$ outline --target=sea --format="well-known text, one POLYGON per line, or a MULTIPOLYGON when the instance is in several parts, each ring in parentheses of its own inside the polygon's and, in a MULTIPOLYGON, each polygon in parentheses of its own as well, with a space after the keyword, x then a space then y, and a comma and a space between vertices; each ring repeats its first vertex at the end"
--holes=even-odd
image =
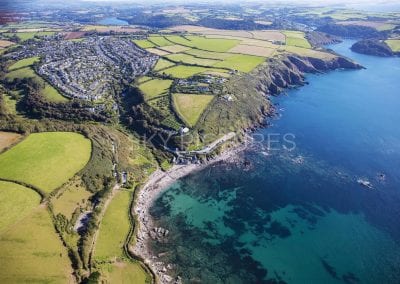
POLYGON ((277 117, 268 119, 269 126, 255 132, 246 149, 230 162, 221 162, 178 180, 158 197, 151 208, 151 215, 157 226, 169 229, 168 241, 164 243, 152 242, 148 245, 158 260, 168 264, 168 273, 181 277, 183 283, 400 283, 400 58, 383 58, 353 53, 350 48, 354 41, 346 40, 328 47, 338 53, 354 60, 366 68, 361 70, 339 70, 323 74, 305 76, 309 84, 271 99, 277 110, 277 117))

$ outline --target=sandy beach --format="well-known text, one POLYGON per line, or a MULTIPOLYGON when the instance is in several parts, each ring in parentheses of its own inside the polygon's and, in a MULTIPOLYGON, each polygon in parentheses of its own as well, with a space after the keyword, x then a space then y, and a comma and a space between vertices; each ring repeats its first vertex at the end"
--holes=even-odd
POLYGON ((159 261, 157 256, 151 254, 147 247, 147 243, 150 237, 150 234, 161 234, 167 238, 168 230, 154 227, 149 211, 150 208, 157 197, 177 180, 196 171, 198 171, 220 161, 225 161, 234 158, 239 152, 245 150, 243 145, 238 147, 229 149, 224 152, 216 158, 201 164, 175 165, 169 170, 165 172, 158 170, 151 175, 148 181, 142 188, 137 196, 135 205, 132 213, 136 216, 139 221, 136 237, 136 245, 130 249, 132 253, 146 261, 144 261, 157 277, 156 282, 159 283, 180 283, 180 279, 175 279, 168 275, 168 270, 169 264, 159 261))

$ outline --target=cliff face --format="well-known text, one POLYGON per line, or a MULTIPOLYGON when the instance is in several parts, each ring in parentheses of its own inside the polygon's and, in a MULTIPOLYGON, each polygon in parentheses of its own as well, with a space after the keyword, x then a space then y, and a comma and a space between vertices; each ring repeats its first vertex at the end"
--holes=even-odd
POLYGON ((323 73, 331 70, 340 69, 360 69, 364 67, 344 57, 337 57, 327 60, 309 57, 303 57, 292 55, 287 55, 286 57, 277 59, 270 60, 266 67, 259 70, 257 77, 260 78, 257 89, 269 95, 276 95, 283 91, 284 89, 304 85, 305 73, 323 73))
POLYGON ((280 57, 271 59, 249 74, 243 74, 232 77, 226 85, 224 90, 233 98, 232 102, 222 98, 216 98, 214 101, 202 116, 194 131, 199 134, 198 139, 205 143, 210 143, 221 135, 233 131, 238 131, 250 129, 261 124, 265 123, 265 117, 272 113, 272 107, 267 95, 277 95, 287 88, 291 88, 305 84, 305 73, 322 73, 336 69, 359 69, 363 67, 346 58, 338 57, 328 60, 290 55, 286 55, 280 57))

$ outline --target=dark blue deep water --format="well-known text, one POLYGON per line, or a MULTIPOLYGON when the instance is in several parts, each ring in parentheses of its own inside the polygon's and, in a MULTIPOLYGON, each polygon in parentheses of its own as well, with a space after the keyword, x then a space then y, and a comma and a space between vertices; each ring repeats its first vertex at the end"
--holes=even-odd
POLYGON ((151 212, 157 224, 171 231, 167 243, 152 243, 151 248, 161 261, 175 265, 172 271, 186 282, 219 283, 400 283, 400 58, 382 58, 357 54, 350 51, 351 40, 330 47, 364 65, 366 70, 346 71, 335 71, 327 74, 306 76, 310 84, 274 99, 280 117, 270 120, 271 126, 256 133, 270 140, 252 144, 232 162, 223 162, 181 179, 161 195, 152 208, 151 212), (361 179, 370 182, 372 188, 364 187, 357 182, 361 179), (292 150, 293 140, 297 147, 292 150))

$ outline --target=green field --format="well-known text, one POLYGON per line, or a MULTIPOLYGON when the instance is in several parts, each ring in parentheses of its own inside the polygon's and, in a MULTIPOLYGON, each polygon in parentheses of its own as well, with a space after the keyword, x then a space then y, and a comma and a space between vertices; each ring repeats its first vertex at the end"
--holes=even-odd
POLYGON ((181 94, 173 94, 173 101, 175 109, 181 118, 189 127, 193 127, 197 122, 200 117, 209 104, 214 98, 214 96, 208 95, 203 95, 181 94))
POLYGON ((151 78, 153 77, 143 76, 139 78, 138 77, 137 82, 140 84, 146 82, 153 79, 151 78))
POLYGON ((191 55, 180 53, 175 54, 167 55, 166 57, 171 60, 175 62, 179 62, 187 64, 195 64, 205 66, 212 66, 217 63, 219 62, 219 61, 211 59, 198 58, 191 55))
POLYGON ((173 81, 172 80, 154 79, 149 81, 148 81, 139 85, 139 88, 144 95, 145 100, 147 101, 160 96, 164 94, 168 93, 170 87, 173 81))
POLYGON ((133 40, 133 42, 141 48, 145 49, 146 48, 151 48, 157 46, 151 42, 147 40, 133 40))
MULTIPOLYGON (((28 66, 29 67, 18 68, 20 69, 14 69, 10 72, 6 74, 6 80, 13 80, 19 78, 21 79, 26 78, 34 78, 40 85, 44 86, 41 92, 42 96, 48 100, 54 102, 60 102, 60 103, 69 101, 68 99, 60 94, 56 89, 46 82, 41 77, 36 74, 32 68, 28 66)), ((25 64, 29 63, 34 59, 30 59, 29 61, 22 62, 20 61, 16 62, 17 66, 22 66, 25 64)), ((14 66, 12 65, 10 68, 14 66)))
POLYGON ((26 183, 37 187, 46 193, 49 193, 67 181, 86 165, 90 158, 91 152, 91 141, 76 133, 58 132, 49 132, 47 133, 37 133, 29 135, 26 139, 7 151, 0 155, 0 178, 8 179, 26 183))
POLYGON ((311 48, 311 46, 307 39, 306 40, 305 35, 303 32, 295 31, 283 31, 283 35, 284 33, 286 37, 286 45, 293 46, 301 47, 306 48, 311 48))
POLYGON ((20 79, 27 78, 34 78, 38 76, 36 74, 31 67, 27 67, 19 69, 15 70, 14 70, 6 74, 6 79, 11 80, 18 78, 22 78, 20 79))
POLYGON ((157 62, 157 63, 154 68, 155 71, 157 71, 171 67, 175 65, 175 64, 167 60, 160 58, 157 62))
POLYGON ((109 263, 100 265, 100 269, 102 276, 106 279, 106 283, 128 283, 141 284, 150 283, 150 278, 139 264, 126 261, 122 262, 120 261, 115 263, 109 264, 109 263))
POLYGON ((208 38, 201 36, 188 36, 184 37, 180 36, 169 36, 167 38, 174 43, 208 51, 221 52, 225 52, 229 50, 240 43, 240 40, 230 39, 226 39, 208 38))
POLYGON ((29 39, 33 39, 36 36, 49 36, 55 34, 55 32, 19 32, 17 33, 4 33, 4 35, 8 36, 12 37, 10 36, 16 35, 20 40, 25 41, 29 39))
POLYGON ((8 182, 0 181, 0 235, 5 230, 11 225, 23 219, 35 208, 39 205, 41 197, 37 193, 30 189, 20 185, 14 183, 8 182))
POLYGON ((173 67, 160 71, 162 73, 166 73, 164 74, 170 75, 175 78, 187 78, 200 73, 212 70, 217 71, 219 70, 217 69, 212 69, 203 67, 193 66, 178 65, 178 66, 173 67))
POLYGON ((116 258, 124 257, 123 246, 130 228, 129 213, 130 195, 133 193, 126 191, 117 191, 114 196, 105 213, 100 225, 99 233, 95 249, 94 257, 96 261, 106 261, 116 258))
POLYGON ((150 42, 157 46, 161 47, 171 45, 173 45, 173 43, 172 43, 165 38, 166 37, 160 36, 150 36, 148 39, 150 42))
POLYGON ((229 53, 226 53, 212 52, 196 49, 193 49, 189 50, 184 52, 184 53, 192 55, 198 57, 209 59, 214 59, 221 60, 229 57, 233 55, 229 53))
POLYGON ((68 283, 72 280, 71 276, 72 270, 67 251, 63 246, 61 241, 58 237, 49 214, 47 210, 43 205, 35 209, 26 217, 13 225, 9 226, 8 229, 0 234, 0 261, 1 265, 0 274, 0 283, 68 283))
POLYGON ((385 41, 392 50, 394 52, 400 52, 400 39, 390 39, 385 41))
POLYGON ((226 59, 225 60, 214 65, 214 67, 219 67, 233 69, 243 72, 249 72, 265 61, 265 58, 257 56, 246 55, 238 54, 239 55, 234 55, 226 59))
POLYGON ((76 208, 84 205, 88 199, 92 194, 83 186, 82 182, 79 178, 75 178, 66 185, 64 191, 61 196, 58 196, 52 200, 54 215, 62 214, 69 220, 71 219, 74 212, 76 208))
POLYGON ((282 46, 282 48, 278 51, 285 51, 291 53, 297 54, 301 56, 305 56, 310 57, 322 59, 330 59, 335 58, 335 55, 331 54, 332 53, 323 52, 311 49, 298 47, 294 46, 282 46))
POLYGON ((38 57, 32 57, 24 59, 23 59, 16 62, 9 67, 9 69, 10 71, 26 67, 31 66, 35 63, 39 61, 41 59, 38 57))

